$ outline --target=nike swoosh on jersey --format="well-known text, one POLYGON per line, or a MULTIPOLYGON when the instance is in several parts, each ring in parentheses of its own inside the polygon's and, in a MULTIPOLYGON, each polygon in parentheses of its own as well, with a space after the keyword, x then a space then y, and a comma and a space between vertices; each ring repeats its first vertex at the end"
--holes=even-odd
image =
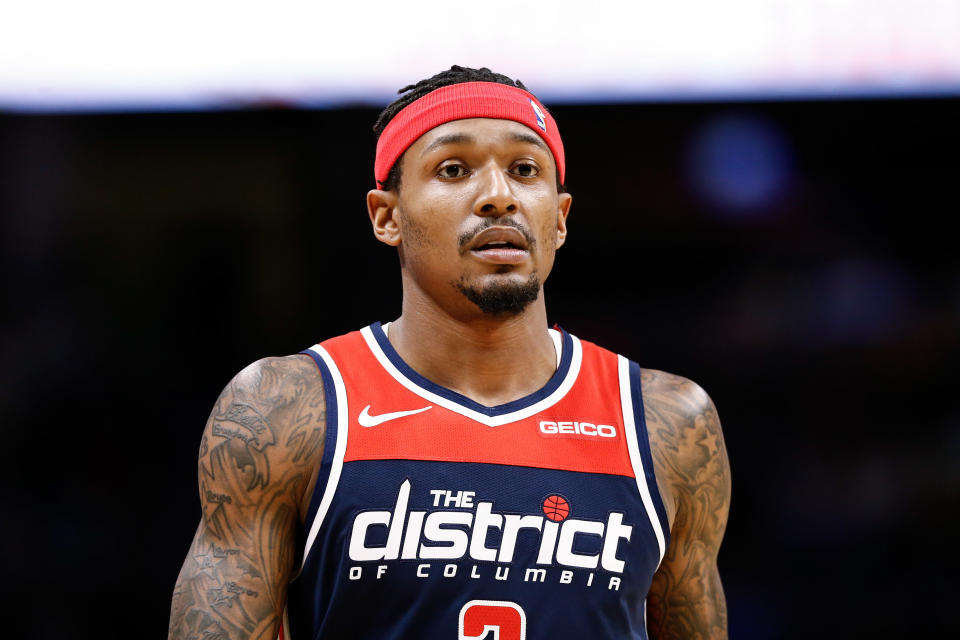
POLYGON ((367 405, 358 416, 358 421, 361 426, 366 427, 373 427, 388 421, 420 413, 431 409, 432 405, 420 409, 387 413, 378 415, 370 415, 369 410, 371 405, 367 405))

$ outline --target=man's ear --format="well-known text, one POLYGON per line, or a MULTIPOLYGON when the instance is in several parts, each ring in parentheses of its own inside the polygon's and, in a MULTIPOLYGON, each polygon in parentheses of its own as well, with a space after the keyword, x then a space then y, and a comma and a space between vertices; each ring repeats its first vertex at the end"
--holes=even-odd
POLYGON ((390 246, 399 246, 401 239, 399 225, 394 215, 395 209, 398 202, 398 195, 396 191, 387 191, 376 189, 368 192, 366 201, 370 220, 375 237, 380 241, 390 246))
POLYGON ((567 231, 566 221, 569 214, 572 203, 572 195, 568 193, 559 193, 558 198, 557 239, 556 248, 561 247, 565 242, 567 231))

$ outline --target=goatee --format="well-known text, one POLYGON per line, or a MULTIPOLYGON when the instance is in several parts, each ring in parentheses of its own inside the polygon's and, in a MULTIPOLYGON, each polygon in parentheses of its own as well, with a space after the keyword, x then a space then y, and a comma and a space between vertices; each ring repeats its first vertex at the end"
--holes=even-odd
POLYGON ((533 273, 523 282, 497 283, 482 287, 467 286, 463 281, 455 282, 456 288, 468 299, 475 304, 483 313, 494 316, 514 316, 519 314, 538 298, 541 284, 537 273, 533 273))

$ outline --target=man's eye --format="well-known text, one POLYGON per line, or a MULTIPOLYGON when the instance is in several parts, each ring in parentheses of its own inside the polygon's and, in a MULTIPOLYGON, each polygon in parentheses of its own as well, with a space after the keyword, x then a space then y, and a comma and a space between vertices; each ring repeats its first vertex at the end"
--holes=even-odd
POLYGON ((462 165, 458 164, 448 164, 441 167, 439 173, 441 177, 448 178, 457 178, 465 176, 467 172, 466 168, 462 165))
POLYGON ((531 163, 517 163, 513 169, 514 173, 522 177, 533 177, 537 176, 539 172, 539 168, 535 165, 531 163))

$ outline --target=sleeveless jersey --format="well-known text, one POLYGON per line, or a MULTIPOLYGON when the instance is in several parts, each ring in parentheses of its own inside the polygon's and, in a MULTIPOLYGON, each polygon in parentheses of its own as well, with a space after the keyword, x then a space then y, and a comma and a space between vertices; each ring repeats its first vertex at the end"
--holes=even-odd
POLYGON ((550 330, 558 352, 558 370, 541 390, 519 400, 490 408, 433 383, 411 369, 391 347, 385 328, 377 323, 356 332, 330 339, 305 351, 317 364, 326 391, 327 427, 324 453, 303 536, 305 543, 300 574, 291 584, 282 634, 284 640, 370 639, 489 640, 539 640, 563 638, 646 639, 646 595, 668 542, 667 518, 655 480, 643 411, 639 368, 635 363, 560 330, 550 330))

